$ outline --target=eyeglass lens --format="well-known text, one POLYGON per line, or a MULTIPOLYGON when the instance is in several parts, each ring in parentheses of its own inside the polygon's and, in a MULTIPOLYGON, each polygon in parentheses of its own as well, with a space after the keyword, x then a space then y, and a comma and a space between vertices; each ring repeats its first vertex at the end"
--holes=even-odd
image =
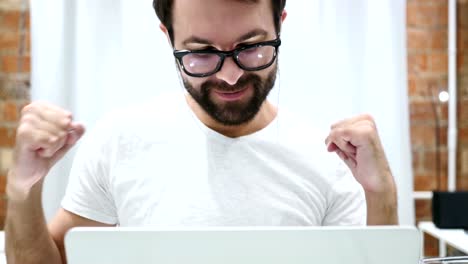
MULTIPOLYGON (((271 46, 261 46, 259 47, 254 47, 243 50, 238 53, 237 59, 239 64, 243 67, 247 69, 254 69, 262 67, 270 63, 274 59, 275 53, 275 47, 271 46)), ((221 61, 221 57, 216 54, 191 53, 184 56, 182 60, 185 70, 193 74, 206 74, 214 71, 218 68, 221 61)))

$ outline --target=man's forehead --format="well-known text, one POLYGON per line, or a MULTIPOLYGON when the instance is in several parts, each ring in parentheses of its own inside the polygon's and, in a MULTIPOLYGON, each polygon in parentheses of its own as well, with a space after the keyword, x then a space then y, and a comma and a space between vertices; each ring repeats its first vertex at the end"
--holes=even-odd
POLYGON ((247 4, 260 4, 264 3, 271 2, 271 0, 204 0, 200 1, 192 0, 173 0, 174 5, 178 4, 185 5, 189 3, 194 3, 196 2, 203 3, 207 4, 217 2, 215 3, 220 3, 224 5, 229 5, 238 2, 236 3, 247 4))
POLYGON ((230 38, 233 41, 256 29, 274 33, 274 25, 272 17, 272 11, 269 0, 174 0, 173 26, 177 41, 184 41, 186 38, 194 36, 215 41, 217 39, 221 39, 226 40, 230 38))
POLYGON ((271 1, 269 0, 174 0, 173 9, 173 14, 175 20, 182 18, 179 16, 187 16, 194 17, 198 16, 198 19, 205 17, 216 17, 217 14, 230 15, 228 14, 236 15, 237 11, 254 11, 265 10, 272 11, 269 9, 271 1))

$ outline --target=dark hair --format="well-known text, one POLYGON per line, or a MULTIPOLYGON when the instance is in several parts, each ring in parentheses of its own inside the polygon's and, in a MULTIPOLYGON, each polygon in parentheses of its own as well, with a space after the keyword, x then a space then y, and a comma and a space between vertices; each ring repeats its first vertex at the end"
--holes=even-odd
MULTIPOLYGON (((153 6, 155 10, 156 14, 163 25, 167 28, 170 39, 173 44, 174 41, 174 32, 172 22, 173 24, 172 13, 172 9, 174 0, 153 0, 153 6)), ((271 0, 273 15, 273 19, 275 27, 276 33, 279 33, 280 31, 281 16, 285 6, 287 0, 271 0)), ((258 2, 258 0, 243 0, 245 1, 254 2, 258 2)))

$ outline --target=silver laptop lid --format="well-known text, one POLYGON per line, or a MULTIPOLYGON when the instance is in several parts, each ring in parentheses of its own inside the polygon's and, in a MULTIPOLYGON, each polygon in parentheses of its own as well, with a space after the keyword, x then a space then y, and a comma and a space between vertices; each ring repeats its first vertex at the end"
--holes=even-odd
POLYGON ((421 233, 414 227, 270 227, 256 228, 227 228, 173 229, 123 228, 75 228, 68 232, 65 239, 68 264, 87 264, 91 263, 108 264, 150 263, 165 264, 187 263, 194 264, 258 264, 262 263, 275 264, 296 264, 315 263, 338 264, 348 263, 371 264, 417 264, 420 258, 421 248, 421 233))

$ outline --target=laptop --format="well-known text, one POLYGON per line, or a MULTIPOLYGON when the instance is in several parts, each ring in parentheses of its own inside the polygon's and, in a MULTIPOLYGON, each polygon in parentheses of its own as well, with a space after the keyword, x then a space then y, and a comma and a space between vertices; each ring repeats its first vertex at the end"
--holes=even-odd
POLYGON ((235 227, 185 229, 129 228, 73 228, 65 235, 65 246, 69 264, 88 264, 92 263, 107 264, 128 264, 132 263, 147 264, 241 264, 309 264, 313 263, 340 264, 418 264, 421 256, 421 233, 414 227, 383 226, 383 227, 235 227))

